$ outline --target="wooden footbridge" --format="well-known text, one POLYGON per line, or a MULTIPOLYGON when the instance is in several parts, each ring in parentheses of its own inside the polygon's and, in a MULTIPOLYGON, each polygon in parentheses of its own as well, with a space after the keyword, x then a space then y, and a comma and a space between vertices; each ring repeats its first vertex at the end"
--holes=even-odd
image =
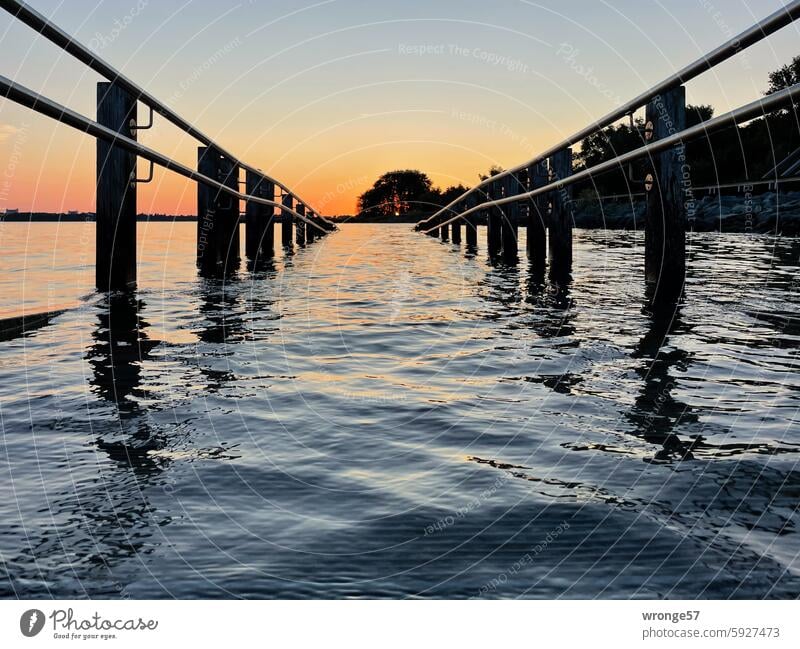
MULTIPOLYGON (((765 97, 701 124, 686 128, 684 84, 800 18, 800 0, 795 0, 617 109, 529 161, 483 181, 418 225, 421 232, 461 244, 461 226, 465 227, 466 246, 476 248, 479 219, 487 222, 487 245, 490 256, 514 264, 518 259, 517 226, 521 221, 527 226, 527 253, 535 273, 544 273, 549 264, 549 276, 560 282, 569 277, 572 265, 572 185, 600 174, 621 169, 635 160, 646 160, 649 170, 640 181, 648 196, 645 229, 645 277, 653 304, 672 303, 681 294, 685 277, 686 187, 692 176, 685 154, 686 142, 788 107, 795 107, 800 95, 800 84, 765 97), (629 117, 644 106, 646 114, 641 147, 587 169, 573 171, 571 147, 618 120, 629 117)), ((98 84, 96 122, 0 75, 0 91, 8 99, 97 138, 96 283, 99 290, 120 290, 136 285, 136 187, 152 179, 152 165, 158 165, 198 182, 197 260, 201 275, 226 275, 240 263, 239 223, 247 223, 245 253, 252 265, 273 256, 275 223, 280 223, 282 246, 305 245, 337 228, 287 186, 235 157, 183 118, 22 1, 0 0, 1 7, 108 80, 98 84), (159 115, 199 141, 197 169, 193 169, 137 142, 137 132, 152 127, 154 115, 159 115), (137 157, 150 162, 150 172, 144 180, 137 177, 137 157), (147 124, 139 123, 138 104, 150 110, 147 124), (246 207, 244 215, 239 212, 242 200, 246 207)))

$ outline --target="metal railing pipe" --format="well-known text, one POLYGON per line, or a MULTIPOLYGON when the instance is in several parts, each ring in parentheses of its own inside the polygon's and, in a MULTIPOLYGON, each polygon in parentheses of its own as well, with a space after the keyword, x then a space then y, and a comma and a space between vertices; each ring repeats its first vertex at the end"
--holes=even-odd
POLYGON ((280 208, 324 233, 326 229, 293 210, 288 210, 279 202, 243 193, 230 187, 164 155, 94 121, 1 75, 0 76, 0 93, 6 98, 12 101, 94 137, 108 141, 115 145, 132 152, 143 158, 192 180, 199 182, 223 192, 237 199, 280 208))
MULTIPOLYGON (((445 225, 478 211, 532 198, 590 178, 595 175, 604 173, 634 161, 669 149, 677 145, 708 134, 761 116, 792 104, 800 98, 800 83, 755 101, 722 115, 700 123, 652 143, 575 173, 561 180, 553 182, 531 191, 483 203, 456 215, 436 226, 445 225)), ((426 233, 435 228, 430 228, 426 233)))
POLYGON ((792 0, 783 7, 727 41, 706 55, 696 60, 608 114, 530 160, 482 181, 428 218, 421 222, 418 227, 430 223, 462 201, 465 197, 488 184, 508 175, 517 173, 529 166, 546 159, 561 150, 579 143, 591 135, 639 109, 655 97, 675 87, 686 83, 800 18, 800 0, 792 0))
POLYGON ((101 58, 26 3, 19 0, 0 0, 0 7, 93 70, 110 81, 116 83, 140 101, 183 131, 207 146, 212 147, 224 157, 246 170, 259 174, 304 204, 309 204, 280 181, 267 175, 262 171, 242 161, 216 143, 208 136, 107 62, 101 58))

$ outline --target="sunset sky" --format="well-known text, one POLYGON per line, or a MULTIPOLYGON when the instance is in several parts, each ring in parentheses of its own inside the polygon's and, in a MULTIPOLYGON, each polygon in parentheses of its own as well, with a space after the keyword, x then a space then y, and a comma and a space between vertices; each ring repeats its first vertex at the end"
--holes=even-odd
MULTIPOLYGON (((479 173, 494 164, 509 166, 523 161, 615 107, 781 6, 781 0, 584 0, 406 1, 328 0, 129 0, 99 1, 33 0, 29 3, 243 159, 281 179, 326 214, 352 214, 356 197, 387 169, 418 168, 428 173, 437 185, 474 184, 479 173)), ((0 99, 0 210, 94 210, 95 140, 0 99)), ((96 75, 0 10, 1 73, 94 119, 96 75)), ((713 104, 719 113, 761 96, 768 72, 800 53, 796 24, 688 85, 688 101, 713 104)), ((196 185, 157 168, 154 182, 139 189, 140 212, 195 213, 196 185)), ((155 129, 141 133, 141 141, 194 166, 197 143, 157 117, 155 129)))

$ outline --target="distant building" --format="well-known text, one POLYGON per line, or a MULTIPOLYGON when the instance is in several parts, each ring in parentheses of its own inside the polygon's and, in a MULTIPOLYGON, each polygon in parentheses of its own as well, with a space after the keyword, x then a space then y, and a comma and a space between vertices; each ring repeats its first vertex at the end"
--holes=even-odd
POLYGON ((19 214, 19 209, 14 208, 12 209, 6 209, 4 213, 6 215, 14 215, 19 214))

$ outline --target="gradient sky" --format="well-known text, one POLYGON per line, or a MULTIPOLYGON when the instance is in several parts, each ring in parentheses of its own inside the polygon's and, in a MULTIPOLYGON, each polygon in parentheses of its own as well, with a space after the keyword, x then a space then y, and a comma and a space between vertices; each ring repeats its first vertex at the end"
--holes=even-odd
MULTIPOLYGON (((428 173, 437 185, 476 183, 478 173, 495 164, 509 166, 525 160, 627 100, 784 4, 781 0, 492 0, 405 0, 401 2, 354 0, 102 0, 29 0, 32 5, 240 157, 282 180, 326 214, 353 213, 356 197, 387 169, 418 168, 428 173)), ((95 140, 0 98, 0 208, 94 211, 95 140)), ((0 72, 94 119, 96 75, 0 10, 0 72)), ((800 53, 796 24, 689 84, 688 101, 713 104, 719 113, 761 96, 768 72, 800 53)), ((196 185, 158 168, 153 183, 139 188, 140 212, 195 213, 196 185)), ((195 165, 197 143, 157 117, 155 129, 141 133, 140 140, 185 163, 195 165)))

